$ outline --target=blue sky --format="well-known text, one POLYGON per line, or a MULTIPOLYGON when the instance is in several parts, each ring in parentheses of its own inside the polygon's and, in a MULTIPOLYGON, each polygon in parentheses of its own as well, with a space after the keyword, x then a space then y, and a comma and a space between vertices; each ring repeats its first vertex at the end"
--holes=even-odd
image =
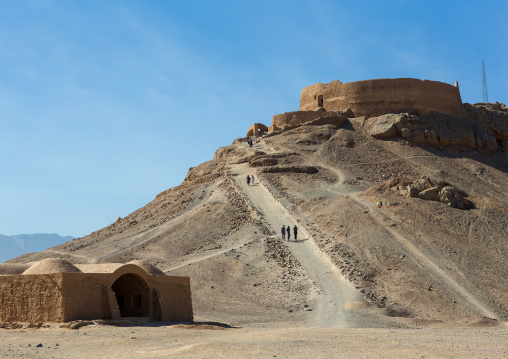
POLYGON ((327 83, 335 79, 346 82, 375 78, 411 77, 459 84, 464 102, 482 102, 481 61, 485 60, 490 102, 507 102, 508 27, 506 19, 508 2, 500 1, 246 1, 103 1, 1 0, 0 8, 0 233, 7 235, 26 233, 55 233, 80 237, 105 226, 150 202, 160 192, 181 183, 190 167, 211 159, 215 150, 244 135, 253 122, 269 124, 274 114, 298 109, 300 89, 317 82, 327 83))

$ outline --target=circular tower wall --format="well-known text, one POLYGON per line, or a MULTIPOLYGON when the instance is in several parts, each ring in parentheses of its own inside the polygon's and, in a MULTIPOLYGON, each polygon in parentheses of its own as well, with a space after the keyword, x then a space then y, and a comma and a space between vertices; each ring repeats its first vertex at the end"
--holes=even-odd
POLYGON ((318 83, 304 88, 301 93, 300 106, 300 111, 312 111, 319 107, 323 108, 327 111, 336 111, 351 108, 355 115, 371 117, 389 113, 415 109, 423 114, 433 111, 455 115, 459 115, 462 102, 458 85, 454 86, 440 82, 407 78, 400 78, 396 79, 377 79, 346 83, 342 83, 337 80, 327 84, 318 83))

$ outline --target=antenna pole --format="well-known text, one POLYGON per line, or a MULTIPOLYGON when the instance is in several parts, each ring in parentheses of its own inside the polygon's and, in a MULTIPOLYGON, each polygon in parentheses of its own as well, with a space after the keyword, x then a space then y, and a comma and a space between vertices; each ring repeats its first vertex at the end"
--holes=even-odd
POLYGON ((482 73, 483 91, 483 101, 484 103, 488 103, 488 97, 487 84, 485 70, 485 61, 482 60, 482 73))

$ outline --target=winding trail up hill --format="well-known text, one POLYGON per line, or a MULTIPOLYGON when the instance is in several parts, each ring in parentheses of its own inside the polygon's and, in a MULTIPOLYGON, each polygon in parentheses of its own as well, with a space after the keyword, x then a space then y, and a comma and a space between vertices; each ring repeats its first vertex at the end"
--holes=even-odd
POLYGON ((248 186, 245 179, 250 172, 250 168, 246 165, 234 165, 233 169, 237 174, 235 179, 244 192, 267 221, 270 228, 275 232, 280 232, 283 226, 292 228, 297 224, 299 229, 299 238, 295 241, 293 232, 287 244, 290 252, 300 264, 313 283, 319 290, 316 300, 316 311, 315 319, 316 325, 325 326, 341 326, 354 325, 355 323, 348 323, 350 319, 345 310, 346 305, 350 302, 361 300, 362 296, 341 274, 336 266, 332 264, 329 258, 322 253, 307 230, 273 195, 260 181, 248 186))

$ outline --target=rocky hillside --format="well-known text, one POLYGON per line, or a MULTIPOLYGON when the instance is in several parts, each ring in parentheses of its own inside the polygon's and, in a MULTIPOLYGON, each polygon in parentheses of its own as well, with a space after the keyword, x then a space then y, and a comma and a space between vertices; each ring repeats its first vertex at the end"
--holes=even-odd
POLYGON ((348 118, 328 124, 323 120, 286 128, 257 138, 251 149, 243 138, 217 150, 213 160, 191 169, 183 183, 160 194, 144 207, 100 230, 43 252, 21 256, 11 262, 26 262, 58 256, 76 263, 125 262, 137 259, 146 260, 170 274, 191 276, 196 318, 230 322, 311 321, 333 325, 327 318, 334 311, 351 319, 342 325, 359 326, 409 325, 444 322, 472 323, 484 317, 505 321, 508 315, 508 271, 505 255, 508 251, 508 130, 508 111, 503 104, 464 105, 464 117, 454 118, 434 113, 422 119, 416 114, 394 114, 373 118, 348 118), (280 241, 281 224, 300 227, 298 242, 280 241), (335 288, 333 280, 339 282, 345 277, 351 285, 335 288), (246 174, 256 175, 254 185, 246 185, 246 174), (347 286, 353 288, 351 293, 339 295, 347 286))

